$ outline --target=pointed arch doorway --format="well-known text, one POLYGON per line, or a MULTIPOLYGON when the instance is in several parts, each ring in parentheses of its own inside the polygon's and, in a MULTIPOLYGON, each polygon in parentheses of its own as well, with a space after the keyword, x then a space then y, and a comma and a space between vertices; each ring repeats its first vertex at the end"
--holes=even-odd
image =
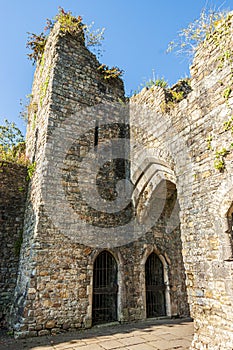
POLYGON ((117 310, 118 288, 117 274, 118 275, 117 263, 115 259, 112 254, 107 251, 102 251, 97 257, 94 263, 93 276, 93 293, 92 316, 92 324, 94 325, 117 321, 117 310))
POLYGON ((151 253, 147 259, 145 266, 146 291, 146 308, 147 318, 166 316, 166 303, 165 296, 166 286, 164 282, 164 276, 163 265, 160 259, 155 253, 151 253))

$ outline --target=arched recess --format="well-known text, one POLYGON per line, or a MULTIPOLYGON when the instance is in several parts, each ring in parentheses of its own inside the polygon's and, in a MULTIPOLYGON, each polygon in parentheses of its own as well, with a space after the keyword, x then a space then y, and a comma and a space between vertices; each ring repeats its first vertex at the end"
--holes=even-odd
POLYGON ((166 316, 170 317, 171 315, 170 285, 169 282, 169 266, 166 259, 160 252, 156 247, 148 247, 144 255, 143 259, 141 263, 141 274, 142 296, 144 308, 144 318, 157 317, 162 316, 166 316), (152 305, 149 305, 150 300, 147 299, 152 298, 152 305), (152 269, 157 268, 157 273, 152 269), (159 310, 157 304, 160 302, 159 310), (149 267, 150 271, 147 271, 149 267), (151 280, 152 284, 149 284, 151 280), (150 291, 148 288, 150 285, 150 291))
POLYGON ((90 328, 93 324, 93 308, 94 274, 94 265, 96 260, 101 253, 107 251, 115 259, 117 266, 117 284, 118 288, 117 299, 117 321, 124 321, 124 317, 122 313, 122 305, 125 301, 125 287, 122 280, 122 274, 124 263, 122 256, 118 250, 114 250, 104 249, 100 250, 95 248, 89 256, 88 261, 87 272, 90 277, 90 284, 87 289, 88 303, 87 312, 84 318, 84 322, 85 328, 90 328))
POLYGON ((145 272, 146 294, 146 306, 147 318, 155 317, 166 316, 166 309, 165 292, 166 286, 164 282, 164 276, 163 265, 161 261, 154 252, 148 256, 145 266, 145 272))
MULTIPOLYGON (((176 177, 173 168, 173 162, 168 158, 169 162, 164 159, 164 157, 160 157, 155 150, 151 149, 142 152, 138 157, 138 166, 134 165, 131 178, 134 185, 134 190, 132 195, 132 199, 137 217, 140 223, 146 223, 147 227, 154 224, 159 218, 166 204, 167 199, 176 191, 176 177)), ((170 222, 175 224, 177 228, 179 207, 177 199, 171 214, 170 222)))
MULTIPOLYGON (((182 253, 182 244, 180 226, 180 220, 179 211, 180 213, 179 199, 177 195, 176 177, 172 163, 167 162, 163 159, 150 155, 142 161, 141 166, 136 169, 132 177, 135 182, 134 201, 136 215, 141 224, 145 224, 148 234, 148 239, 154 247, 160 247, 161 251, 156 248, 148 251, 143 261, 143 269, 141 281, 143 288, 142 294, 144 309, 144 318, 146 318, 148 311, 146 307, 146 262, 148 257, 152 252, 156 254, 163 265, 165 312, 157 313, 166 316, 189 315, 189 308, 185 280, 185 270, 182 253), (171 264, 169 269, 168 260, 171 264)), ((153 317, 157 317, 155 312, 153 317)))
POLYGON ((164 162, 163 160, 152 157, 143 159, 143 160, 135 171, 132 175, 132 181, 134 185, 133 200, 134 205, 137 205, 138 199, 141 193, 149 183, 153 187, 157 186, 161 179, 167 180, 176 184, 176 178, 174 172, 171 168, 168 163, 164 162))
POLYGON ((111 253, 105 250, 99 254, 95 260, 93 270, 93 290, 92 313, 92 321, 93 325, 116 321, 117 321, 118 317, 118 268, 117 263, 114 257, 111 253))
MULTIPOLYGON (((122 277, 121 279, 122 271, 122 260, 118 251, 117 253, 107 250, 103 250, 99 251, 94 250, 89 256, 88 273, 90 276, 90 286, 87 291, 89 304, 87 311, 87 314, 84 320, 85 327, 88 328, 93 325, 115 321, 121 321, 122 316, 121 312, 122 306, 122 301, 121 299, 123 286, 122 285, 122 277), (103 316, 103 318, 100 314, 99 320, 95 320, 95 310, 94 306, 95 302, 95 297, 98 298, 98 293, 108 294, 111 290, 107 290, 108 288, 112 290, 113 294, 115 293, 114 305, 116 306, 114 310, 110 310, 109 315, 103 316), (108 280, 103 281, 106 276, 101 281, 96 278, 96 273, 101 264, 103 262, 103 271, 99 271, 100 274, 104 272, 104 268, 106 273, 113 272, 112 277, 108 280), (102 283, 100 286, 100 290, 96 290, 98 287, 98 282, 108 282, 109 284, 106 290, 101 291, 102 286, 104 289, 106 284, 102 283), (110 271, 113 264, 115 270, 110 271)), ((109 301, 111 298, 109 296, 109 301)))

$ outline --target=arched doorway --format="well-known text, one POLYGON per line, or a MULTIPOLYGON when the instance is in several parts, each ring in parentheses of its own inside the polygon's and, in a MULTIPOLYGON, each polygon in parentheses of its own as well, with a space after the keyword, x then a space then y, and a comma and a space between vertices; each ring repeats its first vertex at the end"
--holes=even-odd
POLYGON ((105 323, 115 321, 117 321, 117 297, 118 293, 117 274, 117 264, 115 258, 107 251, 102 251, 97 257, 94 264, 93 277, 93 294, 92 317, 92 321, 93 325, 105 323))
POLYGON ((164 282, 164 276, 163 265, 160 259, 155 253, 151 253, 148 258, 145 265, 146 290, 146 304, 147 316, 148 318, 153 317, 166 316, 166 305, 165 294, 166 286, 164 282))

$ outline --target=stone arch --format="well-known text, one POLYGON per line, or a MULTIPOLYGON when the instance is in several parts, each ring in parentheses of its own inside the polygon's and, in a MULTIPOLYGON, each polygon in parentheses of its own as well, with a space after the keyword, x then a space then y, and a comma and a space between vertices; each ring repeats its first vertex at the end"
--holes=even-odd
POLYGON ((131 179, 134 184, 136 184, 140 178, 143 173, 145 173, 145 170, 152 164, 156 164, 165 168, 168 173, 169 173, 169 168, 173 173, 174 167, 174 162, 168 150, 155 147, 157 148, 145 148, 133 155, 133 159, 131 161, 131 179), (135 162, 134 160, 135 157, 135 162))
POLYGON ((166 287, 165 293, 166 313, 167 317, 180 315, 187 316, 189 313, 189 307, 185 279, 185 272, 180 225, 180 215, 179 194, 177 189, 178 185, 173 163, 172 158, 168 156, 166 161, 165 156, 160 157, 161 153, 158 149, 154 153, 152 148, 143 153, 145 157, 142 161, 140 167, 135 168, 132 177, 135 187, 133 195, 133 202, 135 206, 135 211, 139 221, 152 229, 148 231, 153 240, 153 248, 147 248, 142 262, 140 282, 142 289, 143 317, 146 318, 146 296, 145 273, 145 264, 149 255, 153 252, 158 256, 163 265, 164 275, 164 280, 166 287), (167 238, 170 242, 168 245, 164 244, 167 238))
MULTIPOLYGON (((176 192, 176 177, 173 168, 173 163, 166 161, 162 158, 157 158, 161 152, 152 149, 142 153, 139 157, 139 166, 134 168, 134 172, 132 172, 132 180, 134 184, 134 190, 132 195, 132 199, 137 217, 140 222, 148 222, 156 221, 162 213, 162 210, 166 204, 167 196, 171 190, 176 192), (153 213, 150 209, 153 204, 151 201, 157 197, 158 207, 153 213)), ((178 199, 177 199, 169 222, 175 224, 175 228, 177 226, 179 219, 178 215, 179 209, 178 199)))
POLYGON ((90 328, 92 325, 92 319, 93 291, 93 278, 94 264, 97 258, 101 253, 105 251, 112 255, 116 262, 117 266, 117 280, 118 284, 117 307, 117 320, 120 321, 122 320, 122 296, 124 293, 123 289, 124 289, 122 278, 123 272, 123 260, 121 255, 119 251, 106 248, 107 249, 96 249, 89 255, 89 259, 87 269, 88 269, 87 273, 90 277, 90 284, 87 291, 88 300, 88 304, 87 313, 85 317, 84 322, 86 328, 90 328))
POLYGON ((152 253, 155 253, 158 257, 162 263, 163 267, 164 281, 165 287, 166 285, 165 294, 166 312, 166 316, 171 317, 171 305, 170 294, 169 273, 169 262, 167 261, 167 257, 164 256, 155 244, 152 246, 147 246, 144 252, 141 262, 140 271, 141 269, 140 277, 140 281, 142 289, 143 312, 143 318, 145 319, 147 318, 146 309, 146 285, 145 266, 146 262, 149 257, 152 253))
POLYGON ((176 184, 176 179, 174 171, 174 162, 168 150, 155 147, 153 148, 145 148, 136 153, 131 161, 131 179, 135 187, 140 191, 140 185, 138 189, 139 183, 144 183, 141 181, 143 176, 146 182, 150 179, 156 171, 162 173, 165 178, 172 179, 176 184))

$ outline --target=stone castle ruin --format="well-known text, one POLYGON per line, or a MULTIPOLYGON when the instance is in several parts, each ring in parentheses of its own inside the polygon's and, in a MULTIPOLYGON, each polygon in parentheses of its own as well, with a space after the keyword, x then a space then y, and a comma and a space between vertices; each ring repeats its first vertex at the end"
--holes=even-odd
MULTIPOLYGON (((39 336, 111 322, 130 322, 159 317, 185 317, 190 315, 194 320, 195 332, 191 349, 233 349, 233 258, 232 253, 233 171, 233 153, 231 149, 233 100, 232 93, 232 64, 212 37, 207 44, 199 47, 192 66, 190 82, 181 81, 169 90, 159 87, 145 88, 127 102, 121 79, 117 77, 106 79, 95 56, 86 48, 81 36, 62 35, 58 22, 49 36, 42 60, 37 66, 33 85, 26 144, 28 158, 37 166, 27 188, 25 179, 26 171, 23 167, 2 162, 0 176, 1 206, 0 317, 2 325, 8 325, 13 328, 16 336, 39 336), (181 92, 182 98, 177 100, 173 97, 181 92)), ((228 26, 229 36, 223 37, 225 50, 232 50, 232 21, 228 26)))

